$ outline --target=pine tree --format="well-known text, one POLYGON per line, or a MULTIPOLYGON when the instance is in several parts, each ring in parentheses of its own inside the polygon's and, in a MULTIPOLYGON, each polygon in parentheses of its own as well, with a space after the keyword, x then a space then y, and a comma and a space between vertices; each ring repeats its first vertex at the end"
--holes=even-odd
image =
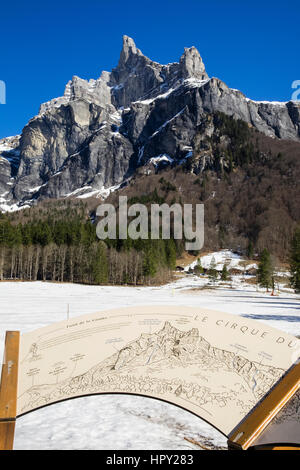
POLYGON ((208 275, 211 281, 215 282, 218 276, 218 272, 216 268, 216 262, 214 256, 213 256, 211 260, 210 266, 208 271, 208 275))
POLYGON ((295 232, 293 238, 291 242, 290 259, 291 286, 294 288, 296 293, 300 293, 300 227, 298 227, 295 232))
POLYGON ((198 258, 197 263, 194 269, 195 273, 198 275, 203 274, 204 270, 201 263, 201 260, 202 259, 198 258))
POLYGON ((247 255, 248 259, 253 259, 254 253, 254 249, 252 241, 250 239, 247 250, 247 255))
POLYGON ((103 242, 96 243, 92 252, 93 256, 92 267, 93 282, 96 284, 103 284, 108 282, 108 268, 106 248, 103 242))
POLYGON ((272 285, 273 281, 272 280, 274 276, 272 263, 271 258, 269 251, 265 248, 262 252, 260 257, 260 261, 257 273, 258 284, 262 287, 264 287, 268 290, 272 285))
POLYGON ((155 260, 154 261, 154 256, 153 249, 149 248, 148 248, 144 255, 143 264, 143 273, 145 277, 152 277, 156 274, 157 268, 155 260))
POLYGON ((171 270, 175 269, 176 265, 176 246, 173 239, 167 239, 169 240, 165 240, 165 249, 167 261, 167 265, 171 270))
POLYGON ((229 277, 229 275, 226 263, 223 266, 221 274, 221 280, 223 281, 227 281, 229 277))

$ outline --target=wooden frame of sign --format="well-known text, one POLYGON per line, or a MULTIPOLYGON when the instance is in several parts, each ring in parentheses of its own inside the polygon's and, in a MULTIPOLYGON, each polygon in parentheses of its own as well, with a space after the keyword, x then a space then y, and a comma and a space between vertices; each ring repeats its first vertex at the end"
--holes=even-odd
POLYGON ((17 409, 17 396, 18 374, 19 348, 20 335, 19 331, 6 331, 5 346, 0 386, 0 450, 12 450, 13 448, 14 435, 17 409))
POLYGON ((258 450, 300 450, 299 446, 287 445, 288 444, 265 445, 255 447, 255 442, 278 413, 288 402, 300 388, 300 362, 290 368, 283 377, 273 388, 269 393, 246 417, 238 427, 233 430, 229 436, 228 443, 229 450, 246 450, 251 447, 258 450))

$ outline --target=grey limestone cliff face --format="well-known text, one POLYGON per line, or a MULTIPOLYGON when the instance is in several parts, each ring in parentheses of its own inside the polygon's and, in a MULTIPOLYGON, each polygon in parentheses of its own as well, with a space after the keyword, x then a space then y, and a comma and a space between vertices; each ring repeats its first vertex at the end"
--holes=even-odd
POLYGON ((4 205, 7 211, 13 200, 13 196, 12 191, 14 184, 15 180, 15 176, 19 165, 20 155, 18 148, 19 148, 19 140, 20 136, 16 136, 5 138, 0 140, 0 209, 4 205))
POLYGON ((45 198, 56 198, 103 191, 107 188, 121 184, 132 175, 139 166, 155 162, 163 155, 165 162, 179 164, 193 152, 192 144, 196 131, 207 114, 218 111, 243 120, 270 137, 300 141, 300 104, 295 102, 281 103, 255 102, 247 98, 239 91, 230 89, 222 80, 208 77, 201 56, 195 47, 186 48, 178 63, 162 65, 147 58, 136 46, 131 38, 124 36, 122 49, 118 65, 112 72, 103 72, 97 80, 84 80, 75 76, 67 83, 64 95, 41 105, 39 114, 26 125, 18 142, 14 160, 1 157, 2 150, 0 145, 0 195, 12 204, 27 204, 45 198))
POLYGON ((4 157, 0 157, 0 200, 2 197, 5 201, 5 196, 7 196, 9 192, 8 187, 9 189, 9 184, 11 180, 11 165, 8 159, 4 157))
MULTIPOLYGON (((32 194, 32 190, 48 183, 50 179, 62 171, 74 154, 81 152, 88 145, 88 141, 97 133, 109 115, 108 111, 100 106, 79 98, 57 107, 51 108, 46 112, 32 119, 24 129, 20 141, 20 147, 21 157, 14 192, 15 196, 18 200, 23 199, 32 194)), ((64 186, 71 186, 67 183, 56 190, 56 194, 64 195, 64 186)))

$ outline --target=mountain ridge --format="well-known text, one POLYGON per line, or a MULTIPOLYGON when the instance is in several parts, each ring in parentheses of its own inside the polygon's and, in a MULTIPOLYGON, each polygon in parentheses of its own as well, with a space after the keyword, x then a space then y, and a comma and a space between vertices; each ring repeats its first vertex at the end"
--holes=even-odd
POLYGON ((179 62, 162 65, 143 55, 131 38, 125 35, 118 65, 110 72, 103 71, 97 80, 85 80, 75 76, 68 82, 63 96, 42 104, 38 115, 32 118, 24 128, 17 149, 19 159, 12 164, 2 151, 0 158, 6 176, 0 179, 0 211, 30 206, 44 199, 55 198, 96 196, 103 198, 113 189, 125 184, 135 174, 137 169, 162 156, 177 165, 189 158, 194 150, 191 144, 197 129, 209 113, 221 112, 235 119, 240 119, 264 134, 274 138, 300 142, 300 104, 292 101, 286 103, 256 102, 249 99, 240 91, 231 89, 219 79, 208 77, 201 56, 195 47, 185 48, 179 62))

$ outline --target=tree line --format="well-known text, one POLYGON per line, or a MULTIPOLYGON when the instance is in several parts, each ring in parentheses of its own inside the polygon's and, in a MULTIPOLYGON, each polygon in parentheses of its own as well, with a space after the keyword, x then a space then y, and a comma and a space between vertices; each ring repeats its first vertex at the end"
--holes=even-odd
POLYGON ((90 220, 82 220, 82 216, 67 217, 57 220, 51 217, 14 224, 7 216, 0 216, 0 279, 36 280, 98 284, 110 283, 115 284, 141 284, 158 283, 166 281, 175 267, 177 250, 174 240, 112 240, 102 241, 97 238, 95 224, 90 220))
MULTIPOLYGON (((0 280, 15 279, 17 280, 71 282, 94 284, 141 284, 162 283, 168 280, 176 264, 176 258, 182 254, 184 242, 172 239, 168 240, 143 240, 121 239, 101 241, 96 237, 96 225, 82 209, 69 211, 65 210, 59 211, 51 209, 44 212, 39 209, 39 213, 30 218, 26 212, 19 216, 0 215, 0 280)), ((266 248, 261 251, 257 277, 258 284, 268 290, 274 287, 276 259, 266 248)), ((289 259, 291 284, 296 292, 300 292, 300 227, 295 230, 290 244, 289 259)), ((219 275, 213 261, 208 271, 209 277, 214 281, 219 275)), ((250 241, 247 251, 248 258, 253 258, 254 248, 250 241)), ((228 280, 229 274, 225 264, 221 276, 221 280, 228 280)), ((200 274, 203 270, 200 260, 195 270, 200 274)))

